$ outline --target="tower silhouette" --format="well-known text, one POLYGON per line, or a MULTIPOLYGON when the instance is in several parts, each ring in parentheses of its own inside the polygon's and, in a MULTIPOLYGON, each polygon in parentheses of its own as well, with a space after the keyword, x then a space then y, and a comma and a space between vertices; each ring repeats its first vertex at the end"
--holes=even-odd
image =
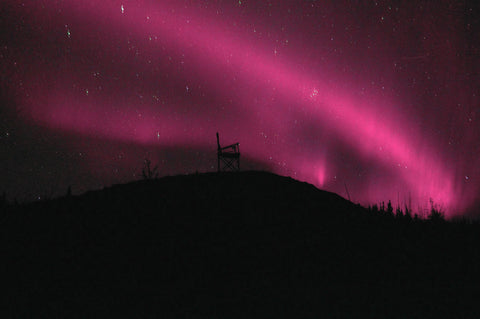
POLYGON ((232 144, 224 147, 220 147, 219 134, 217 131, 216 135, 217 139, 217 144, 218 172, 225 171, 240 171, 240 158, 239 143, 232 144))

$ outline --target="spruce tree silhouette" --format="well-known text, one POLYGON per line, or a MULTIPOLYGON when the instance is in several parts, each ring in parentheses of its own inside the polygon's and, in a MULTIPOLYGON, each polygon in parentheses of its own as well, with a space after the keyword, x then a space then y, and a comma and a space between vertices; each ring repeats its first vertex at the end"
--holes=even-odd
POLYGON ((393 216, 393 207, 390 200, 389 199, 387 206, 387 213, 389 216, 393 216))
POLYGON ((430 204, 431 206, 429 214, 427 217, 428 220, 432 222, 437 223, 443 222, 445 221, 444 214, 440 208, 435 204, 434 203, 432 199, 430 199, 430 204))

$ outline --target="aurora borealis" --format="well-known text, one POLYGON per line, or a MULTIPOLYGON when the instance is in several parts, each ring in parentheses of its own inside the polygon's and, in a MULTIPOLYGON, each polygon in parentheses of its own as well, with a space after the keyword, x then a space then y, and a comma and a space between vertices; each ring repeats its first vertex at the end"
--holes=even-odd
POLYGON ((215 171, 215 132, 219 132, 222 143, 240 142, 244 169, 266 169, 304 181, 346 197, 347 186, 353 201, 366 205, 391 200, 394 205, 412 204, 414 210, 427 208, 430 198, 450 215, 475 212, 478 206, 480 181, 478 150, 480 145, 479 112, 479 56, 480 6, 473 1, 208 1, 115 0, 97 1, 52 0, 34 1, 4 0, 0 6, 1 42, 0 53, 2 103, 0 117, 2 189, 12 196, 28 199, 43 197, 49 190, 60 195, 70 184, 77 192, 137 178, 145 156, 159 164, 161 175, 215 171))

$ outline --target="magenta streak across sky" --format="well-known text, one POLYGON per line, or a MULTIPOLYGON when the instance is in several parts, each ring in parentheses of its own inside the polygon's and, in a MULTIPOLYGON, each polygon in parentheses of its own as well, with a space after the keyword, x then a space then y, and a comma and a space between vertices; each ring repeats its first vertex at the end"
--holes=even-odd
MULTIPOLYGON (((93 25, 94 21, 90 17, 103 18, 109 27, 129 32, 140 40, 154 34, 172 47, 190 52, 200 71, 208 65, 209 75, 200 72, 196 75, 210 80, 212 73, 221 76, 225 69, 236 70, 240 82, 246 88, 246 93, 259 87, 267 91, 274 88, 280 95, 299 102, 292 111, 280 105, 271 109, 253 108, 247 104, 242 106, 244 112, 262 119, 272 119, 269 128, 287 137, 290 132, 279 123, 301 110, 311 119, 317 122, 319 126, 328 128, 364 157, 388 167, 399 163, 402 169, 399 175, 409 186, 411 192, 419 197, 430 197, 447 208, 456 208, 455 191, 452 183, 453 175, 449 167, 435 158, 433 146, 418 145, 419 133, 403 130, 392 131, 395 121, 400 115, 395 113, 387 102, 371 98, 370 103, 355 101, 354 97, 326 82, 327 74, 311 74, 297 71, 287 58, 274 60, 270 51, 236 37, 232 38, 227 26, 219 22, 206 19, 197 13, 171 4, 136 2, 123 2, 124 13, 119 12, 122 2, 115 1, 89 2, 70 1, 72 12, 75 16, 93 25), (384 113, 380 122, 378 113, 384 113)), ((126 114, 119 118, 109 118, 114 125, 101 126, 102 116, 100 109, 85 107, 79 101, 76 105, 65 101, 74 101, 76 97, 60 92, 51 92, 48 112, 43 115, 37 113, 35 117, 61 129, 70 129, 80 133, 95 132, 106 137, 124 140, 132 140, 143 143, 152 142, 204 145, 210 144, 212 129, 201 130, 203 118, 190 119, 191 129, 186 131, 175 122, 154 120, 155 115, 143 110, 143 119, 132 122, 122 120, 123 116, 130 118, 135 114, 126 114)), ((276 150, 277 156, 282 157, 297 170, 305 172, 304 178, 316 184, 322 184, 328 171, 325 167, 328 163, 305 150, 299 150, 298 155, 292 155, 287 151, 276 150), (307 158, 302 165, 301 157, 307 158)), ((252 145, 246 150, 252 151, 254 156, 263 159, 268 155, 268 148, 253 140, 252 145)), ((212 90, 218 90, 215 83, 210 85, 212 90)), ((286 138, 287 143, 294 143, 292 138, 286 138)), ((219 129, 228 130, 228 125, 219 129)))

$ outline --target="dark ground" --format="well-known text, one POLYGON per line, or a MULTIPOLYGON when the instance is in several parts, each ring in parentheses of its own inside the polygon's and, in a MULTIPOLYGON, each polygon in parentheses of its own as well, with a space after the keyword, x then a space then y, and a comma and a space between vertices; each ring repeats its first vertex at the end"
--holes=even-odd
POLYGON ((3 258, 0 267, 2 296, 0 318, 85 318, 98 317, 155 318, 480 318, 480 226, 476 224, 413 220, 370 211, 349 202, 339 196, 291 179, 263 172, 244 172, 227 174, 200 174, 134 182, 76 196, 19 206, 2 207, 0 227, 0 252, 3 258))

